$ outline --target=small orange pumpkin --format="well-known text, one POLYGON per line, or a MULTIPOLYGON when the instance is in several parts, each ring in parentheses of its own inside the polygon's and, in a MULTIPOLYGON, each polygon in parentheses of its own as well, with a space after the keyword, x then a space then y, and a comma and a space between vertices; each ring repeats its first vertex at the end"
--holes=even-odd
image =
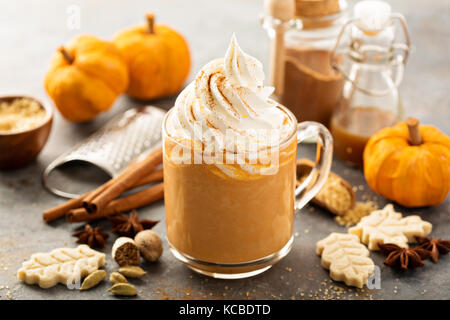
POLYGON ((74 122, 83 122, 93 119, 101 112, 109 110, 116 98, 125 91, 128 85, 128 73, 127 66, 120 52, 112 43, 100 40, 92 36, 84 35, 76 38, 56 52, 51 61, 51 66, 45 77, 45 89, 63 116, 67 119, 74 122))
POLYGON ((168 26, 154 23, 154 14, 147 14, 147 24, 129 28, 119 33, 115 38, 114 42, 125 58, 128 65, 130 82, 127 94, 134 98, 142 100, 146 100, 164 97, 174 94, 180 90, 189 73, 190 67, 190 55, 187 43, 181 35, 168 26))
POLYGON ((384 128, 370 138, 364 150, 364 171, 365 177, 370 187, 379 194, 406 207, 417 207, 439 205, 446 197, 450 188, 450 138, 432 126, 419 125, 418 119, 410 118, 404 123, 400 123, 392 127, 384 128))

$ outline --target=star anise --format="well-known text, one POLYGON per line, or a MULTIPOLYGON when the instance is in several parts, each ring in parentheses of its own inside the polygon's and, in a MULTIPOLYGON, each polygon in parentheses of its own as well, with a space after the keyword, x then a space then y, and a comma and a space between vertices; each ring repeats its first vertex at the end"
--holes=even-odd
POLYGON ((87 244, 90 248, 99 247, 105 248, 105 240, 108 238, 108 234, 107 234, 103 232, 103 228, 101 227, 92 228, 89 224, 86 224, 83 229, 74 233, 73 234, 74 237, 78 237, 77 243, 83 244, 87 244))
POLYGON ((444 240, 424 237, 422 236, 416 236, 415 238, 419 245, 419 247, 424 249, 430 252, 430 254, 432 261, 436 263, 438 261, 440 253, 441 254, 446 254, 450 252, 450 241, 448 240, 444 240))
POLYGON ((380 249, 384 254, 388 255, 384 263, 390 267, 399 266, 406 271, 409 268, 413 268, 425 266, 423 260, 427 259, 431 255, 428 251, 424 249, 419 247, 409 248, 402 248, 397 245, 393 244, 387 244, 379 243, 378 245, 380 249))
POLYGON ((109 217, 109 220, 113 228, 112 231, 118 235, 130 237, 134 238, 137 233, 144 230, 153 228, 159 221, 156 220, 144 219, 139 220, 137 211, 132 211, 129 215, 129 217, 123 214, 120 214, 109 217))

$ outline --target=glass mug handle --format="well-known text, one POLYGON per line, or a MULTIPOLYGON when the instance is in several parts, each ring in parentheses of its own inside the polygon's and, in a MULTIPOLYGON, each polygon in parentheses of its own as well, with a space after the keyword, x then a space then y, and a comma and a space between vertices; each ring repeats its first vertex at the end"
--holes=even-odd
POLYGON ((295 209, 296 211, 302 208, 320 191, 326 180, 330 171, 332 161, 333 149, 333 139, 327 128, 321 124, 315 122, 307 121, 298 124, 297 133, 297 143, 299 144, 308 139, 315 138, 318 152, 317 153, 315 165, 307 177, 295 190, 295 209), (310 187, 310 182, 316 175, 317 177, 313 185, 310 187))

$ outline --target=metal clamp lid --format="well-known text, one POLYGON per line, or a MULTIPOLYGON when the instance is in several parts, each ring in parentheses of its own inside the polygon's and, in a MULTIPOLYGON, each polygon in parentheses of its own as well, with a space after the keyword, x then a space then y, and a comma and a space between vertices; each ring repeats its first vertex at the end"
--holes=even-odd
MULTIPOLYGON (((409 56, 410 46, 411 48, 410 38, 406 23, 404 16, 398 13, 390 14, 390 19, 399 21, 402 28, 405 40, 405 43, 393 43, 390 47, 394 50, 400 51, 403 53, 396 54, 392 59, 392 66, 397 67, 393 78, 393 82, 396 87, 398 87, 403 77, 403 71, 409 56)), ((352 79, 349 76, 337 61, 336 51, 344 34, 347 27, 356 24, 359 20, 359 18, 353 18, 346 22, 343 26, 337 38, 335 45, 330 54, 330 64, 336 72, 338 72, 357 89, 371 96, 384 96, 391 90, 379 90, 367 89, 360 86, 352 79)))

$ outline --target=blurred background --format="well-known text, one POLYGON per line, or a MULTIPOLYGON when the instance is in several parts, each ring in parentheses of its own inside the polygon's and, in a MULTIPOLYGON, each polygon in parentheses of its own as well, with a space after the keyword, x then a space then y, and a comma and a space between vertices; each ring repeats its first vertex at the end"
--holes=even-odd
MULTIPOLYGON (((263 0, 229 0, 225 1, 195 0, 188 1, 178 0, 155 1, 151 0, 38 0, 0 1, 0 41, 2 48, 0 59, 0 94, 23 93, 39 97, 50 103, 43 89, 43 80, 50 58, 57 47, 79 34, 87 33, 110 40, 115 33, 121 29, 143 21, 145 12, 152 11, 156 13, 157 22, 167 23, 180 32, 187 38, 191 51, 193 63, 190 75, 191 80, 202 65, 214 58, 223 55, 227 47, 231 34, 235 32, 244 50, 262 61, 268 74, 269 43, 266 33, 258 22, 258 16, 263 10, 263 0), (78 10, 80 15, 79 25, 74 27, 70 16, 78 10)), ((450 78, 450 22, 448 18, 450 11, 450 1, 394 0, 389 2, 392 6, 393 12, 401 12, 406 16, 413 46, 406 70, 405 76, 400 88, 407 115, 419 118, 423 124, 432 123, 448 134, 448 127, 450 96, 448 85, 450 78)), ((121 96, 111 111, 99 117, 92 123, 80 126, 92 126, 92 130, 83 131, 82 136, 88 135, 114 114, 136 103, 125 96, 121 96)), ((58 115, 49 142, 51 146, 56 131, 60 135, 72 135, 79 125, 69 124, 58 115), (62 125, 68 127, 64 130, 57 130, 62 125)), ((166 99, 152 103, 163 108, 171 107, 174 99, 166 99)), ((43 158, 52 159, 63 150, 51 155, 44 149, 43 158)))

